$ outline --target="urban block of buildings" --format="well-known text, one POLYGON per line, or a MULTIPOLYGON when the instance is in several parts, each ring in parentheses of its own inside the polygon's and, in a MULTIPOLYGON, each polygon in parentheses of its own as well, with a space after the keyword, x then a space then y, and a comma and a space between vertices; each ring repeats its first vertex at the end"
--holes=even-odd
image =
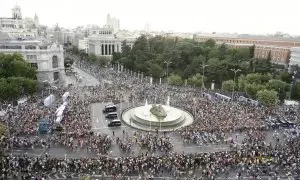
POLYGON ((14 53, 18 53, 22 54, 25 60, 29 62, 31 66, 37 69, 37 78, 39 83, 48 82, 46 83, 52 84, 56 82, 63 82, 65 77, 64 66, 64 53, 63 46, 53 42, 44 37, 40 36, 40 29, 39 20, 36 14, 34 19, 27 18, 25 19, 22 18, 21 9, 19 5, 16 5, 12 10, 12 18, 0 18, 0 53, 10 54, 14 53))
POLYGON ((91 26, 84 28, 82 28, 81 35, 78 35, 81 33, 77 33, 77 37, 75 36, 74 36, 76 43, 75 41, 74 45, 77 45, 79 49, 83 50, 87 53, 94 54, 98 56, 103 56, 109 58, 111 58, 114 52, 121 52, 121 46, 122 42, 126 40, 127 46, 128 44, 131 48, 132 47, 137 37, 126 34, 124 34, 120 31, 119 30, 119 20, 115 18, 112 18, 108 13, 106 24, 101 28, 97 26, 91 26))

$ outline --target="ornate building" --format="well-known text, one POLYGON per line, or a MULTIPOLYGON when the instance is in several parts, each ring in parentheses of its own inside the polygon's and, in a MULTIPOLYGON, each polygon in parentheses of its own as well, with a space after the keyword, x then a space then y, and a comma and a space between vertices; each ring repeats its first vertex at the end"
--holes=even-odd
POLYGON ((16 5, 12 10, 12 18, 0 18, 0 53, 5 53, 9 54, 14 53, 19 53, 23 55, 24 59, 28 61, 33 68, 34 66, 37 70, 37 78, 40 83, 46 81, 50 83, 59 82, 63 82, 65 74, 64 69, 64 61, 63 46, 52 43, 46 40, 39 36, 37 27, 39 27, 39 21, 37 15, 35 15, 34 19, 28 18, 22 19, 21 9, 19 5, 16 5))
POLYGON ((87 48, 89 53, 92 53, 98 56, 104 56, 111 57, 114 52, 121 52, 121 45, 124 40, 126 40, 127 44, 131 47, 132 47, 136 39, 137 38, 118 37, 119 36, 113 34, 113 29, 107 28, 101 28, 99 29, 91 29, 90 32, 91 36, 90 36, 86 39, 85 39, 88 43, 87 48))
POLYGON ((36 14, 34 20, 31 18, 27 18, 23 19, 22 16, 21 9, 19 5, 15 5, 15 6, 12 10, 12 17, 9 18, 5 17, 0 18, 0 31, 9 33, 10 35, 20 37, 26 37, 24 38, 33 37, 37 37, 38 35, 38 30, 39 24, 37 15, 36 14))
POLYGON ((11 38, 7 33, 0 32, 0 53, 19 53, 23 55, 25 60, 29 62, 31 66, 37 68, 37 77, 39 82, 48 81, 49 83, 58 82, 62 82, 65 76, 64 69, 64 63, 63 46, 51 43, 39 41, 40 40, 28 40, 11 38))
POLYGON ((22 18, 21 9, 19 5, 15 5, 15 6, 12 10, 12 17, 10 18, 0 18, 0 28, 3 29, 24 29, 25 27, 25 23, 23 19, 22 18))

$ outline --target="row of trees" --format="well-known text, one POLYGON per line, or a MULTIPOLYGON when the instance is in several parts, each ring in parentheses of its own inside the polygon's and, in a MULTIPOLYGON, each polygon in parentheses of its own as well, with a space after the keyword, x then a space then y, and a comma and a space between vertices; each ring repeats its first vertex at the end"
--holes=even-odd
POLYGON ((0 53, 0 100, 5 101, 9 101, 18 99, 20 96, 25 95, 31 95, 35 93, 36 91, 37 82, 36 77, 36 69, 31 67, 29 63, 26 62, 21 54, 6 54, 0 53))
POLYGON ((278 99, 283 100, 292 91, 291 98, 296 99, 300 99, 300 91, 299 93, 300 84, 296 82, 291 87, 291 75, 287 72, 281 72, 277 69, 284 69, 284 66, 271 64, 270 52, 266 58, 262 59, 254 58, 254 52, 255 46, 235 49, 227 47, 225 44, 217 45, 215 41, 211 39, 204 42, 199 42, 189 39, 167 38, 160 36, 149 38, 145 36, 140 36, 131 49, 127 44, 125 40, 122 44, 122 53, 114 53, 112 63, 121 63, 126 68, 135 71, 144 72, 145 75, 149 75, 155 78, 163 78, 168 76, 168 83, 176 85, 181 85, 185 83, 192 86, 201 86, 203 82, 208 85, 214 82, 217 88, 221 88, 226 91, 233 91, 233 85, 236 90, 245 92, 250 97, 264 101, 266 105, 274 104, 278 99), (234 80, 235 72, 231 69, 237 69, 241 70, 236 75, 236 83, 234 80), (267 97, 275 97, 269 101, 267 97), (201 71, 204 65, 204 72, 201 71))
POLYGON ((242 74, 255 73, 265 73, 272 72, 272 65, 269 58, 265 59, 259 59, 253 58, 254 51, 254 47, 237 49, 229 48, 224 44, 220 45, 217 45, 214 40, 209 40, 205 42, 199 42, 188 39, 170 39, 160 36, 156 36, 152 38, 148 38, 145 36, 141 36, 136 41, 132 49, 127 45, 125 40, 122 44, 122 53, 114 53, 113 58, 113 63, 120 63, 124 65, 124 67, 137 72, 138 71, 143 72, 147 75, 151 75, 155 78, 166 77, 167 64, 169 64, 168 70, 170 75, 174 74, 179 76, 183 79, 196 78, 192 76, 199 77, 198 73, 202 74, 202 69, 200 65, 204 63, 207 66, 204 73, 206 78, 207 83, 214 81, 216 85, 221 86, 222 82, 233 78, 234 74, 230 69, 242 69, 242 74))

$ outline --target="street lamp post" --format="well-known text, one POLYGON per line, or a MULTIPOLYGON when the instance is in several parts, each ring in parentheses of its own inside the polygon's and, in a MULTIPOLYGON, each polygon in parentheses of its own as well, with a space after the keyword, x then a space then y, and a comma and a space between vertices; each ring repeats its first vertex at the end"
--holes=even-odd
POLYGON ((235 88, 235 83, 236 73, 242 70, 238 69, 229 69, 234 72, 234 81, 232 93, 232 102, 233 100, 235 88))
POLYGON ((201 95, 203 93, 204 83, 204 79, 205 67, 208 67, 210 65, 206 65, 203 61, 201 66, 200 64, 200 66, 202 69, 202 78, 201 91, 201 95))
POLYGON ((168 74, 168 70, 169 64, 172 64, 172 62, 168 60, 169 61, 164 61, 165 64, 167 64, 167 73, 166 71, 167 75, 167 82, 169 85, 168 74))

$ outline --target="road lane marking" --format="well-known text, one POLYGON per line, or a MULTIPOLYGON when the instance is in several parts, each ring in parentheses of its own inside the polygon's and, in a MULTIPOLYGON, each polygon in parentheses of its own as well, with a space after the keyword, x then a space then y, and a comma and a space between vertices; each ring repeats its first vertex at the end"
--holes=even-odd
POLYGON ((112 128, 113 129, 120 128, 124 128, 128 126, 118 126, 116 127, 109 127, 95 128, 90 128, 93 130, 99 130, 112 128))

